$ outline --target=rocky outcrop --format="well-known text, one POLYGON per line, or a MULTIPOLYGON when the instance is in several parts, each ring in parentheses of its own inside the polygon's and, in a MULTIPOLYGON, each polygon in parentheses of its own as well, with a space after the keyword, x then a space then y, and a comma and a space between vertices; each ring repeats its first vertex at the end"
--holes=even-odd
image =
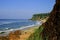
POLYGON ((22 32, 21 30, 18 30, 14 31, 13 33, 13 31, 8 34, 10 35, 4 36, 0 36, 0 40, 20 40, 20 36, 22 32))
POLYGON ((22 32, 20 30, 16 30, 18 31, 12 32, 9 34, 9 40, 20 40, 20 36, 22 32))
POLYGON ((60 0, 56 0, 56 4, 55 4, 53 9, 51 13, 50 12, 50 16, 48 20, 46 20, 48 21, 43 24, 44 25, 43 36, 44 40, 46 40, 48 37, 48 40, 60 40, 60 0))
POLYGON ((9 36, 0 36, 0 40, 9 40, 8 37, 9 36))

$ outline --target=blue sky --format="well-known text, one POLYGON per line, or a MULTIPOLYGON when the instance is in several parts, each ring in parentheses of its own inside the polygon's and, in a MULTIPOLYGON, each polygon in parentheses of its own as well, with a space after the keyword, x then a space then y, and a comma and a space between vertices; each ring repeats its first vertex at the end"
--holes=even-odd
POLYGON ((55 3, 55 0, 0 0, 0 19, 27 19, 31 18, 33 14, 42 13, 47 13, 51 11, 55 3))

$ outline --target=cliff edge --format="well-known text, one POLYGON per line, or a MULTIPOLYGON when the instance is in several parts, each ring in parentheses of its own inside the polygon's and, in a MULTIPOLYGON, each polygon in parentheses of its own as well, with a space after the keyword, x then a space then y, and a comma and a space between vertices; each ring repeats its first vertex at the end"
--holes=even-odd
POLYGON ((47 36, 48 38, 48 40, 60 40, 60 0, 56 0, 56 4, 55 4, 53 9, 51 13, 50 12, 50 16, 48 20, 43 24, 44 26, 43 34, 44 40, 45 40, 47 36))

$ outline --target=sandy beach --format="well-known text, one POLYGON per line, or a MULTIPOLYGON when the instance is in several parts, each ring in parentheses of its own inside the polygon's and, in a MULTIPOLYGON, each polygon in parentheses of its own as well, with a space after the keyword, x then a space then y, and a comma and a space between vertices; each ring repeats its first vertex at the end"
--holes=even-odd
POLYGON ((26 40, 33 32, 34 34, 34 30, 38 29, 40 27, 38 27, 34 26, 36 27, 31 27, 27 29, 23 30, 21 31, 23 31, 21 35, 20 36, 20 40, 26 40))
POLYGON ((35 32, 35 30, 39 28, 40 26, 41 24, 42 26, 42 21, 37 21, 37 24, 36 25, 32 25, 20 28, 14 30, 9 32, 8 30, 7 33, 0 34, 0 39, 5 39, 8 40, 6 39, 13 40, 24 40, 28 39, 31 34, 35 32))
POLYGON ((19 40, 26 40, 31 34, 34 33, 34 31, 39 28, 39 25, 38 26, 36 25, 36 26, 28 27, 21 30, 12 31, 8 34, 5 33, 5 34, 0 34, 0 39, 2 39, 3 37, 5 37, 5 36, 7 37, 8 36, 9 39, 15 40, 15 38, 19 39, 19 40), (15 36, 18 35, 18 37, 15 36), (2 36, 2 38, 1 37, 2 36), (18 38, 19 37, 19 38, 18 38))

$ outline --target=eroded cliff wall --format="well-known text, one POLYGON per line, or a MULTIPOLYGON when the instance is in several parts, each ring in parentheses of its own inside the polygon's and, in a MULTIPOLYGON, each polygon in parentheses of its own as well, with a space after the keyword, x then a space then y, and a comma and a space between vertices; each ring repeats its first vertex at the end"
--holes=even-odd
POLYGON ((43 24, 44 26, 43 34, 44 40, 45 40, 47 36, 48 38, 48 40, 60 40, 60 0, 56 0, 56 4, 55 4, 53 9, 51 13, 50 12, 50 16, 48 20, 46 20, 48 21, 43 24))

